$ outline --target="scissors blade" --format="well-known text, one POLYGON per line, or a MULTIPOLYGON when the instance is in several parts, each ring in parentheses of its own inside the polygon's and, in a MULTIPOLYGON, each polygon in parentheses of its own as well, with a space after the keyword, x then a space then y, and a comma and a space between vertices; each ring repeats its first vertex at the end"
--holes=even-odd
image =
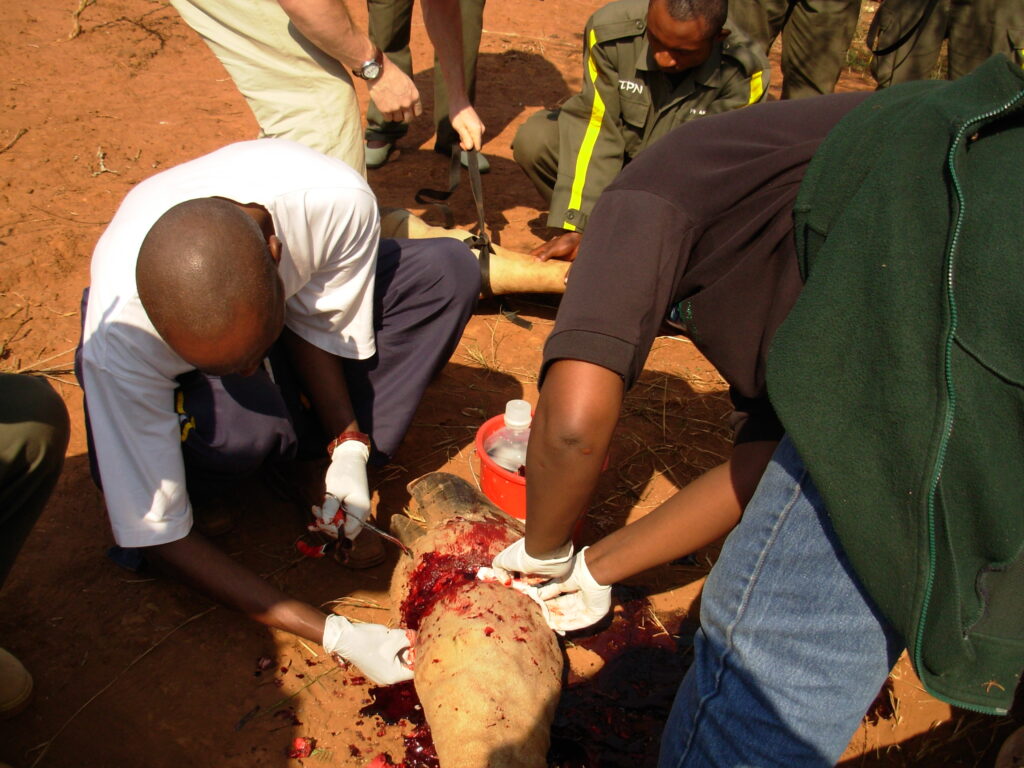
POLYGON ((413 558, 413 551, 396 537, 386 532, 374 525, 364 520, 360 522, 363 528, 365 528, 380 536, 386 540, 394 544, 402 550, 402 552, 413 558))
MULTIPOLYGON (((360 525, 399 547, 402 552, 412 558, 414 557, 412 550, 397 538, 374 525, 364 520, 360 520, 360 525)), ((329 492, 325 494, 325 499, 328 498, 338 500, 340 509, 344 511, 345 507, 343 503, 335 496, 329 492)), ((343 538, 343 534, 339 532, 339 539, 343 538)))

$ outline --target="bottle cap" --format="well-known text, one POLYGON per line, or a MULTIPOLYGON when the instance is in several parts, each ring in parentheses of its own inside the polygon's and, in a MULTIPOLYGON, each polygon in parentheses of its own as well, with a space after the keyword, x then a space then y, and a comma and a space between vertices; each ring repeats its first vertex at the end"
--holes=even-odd
POLYGON ((529 427, 532 421, 531 406, 529 402, 521 399, 515 399, 507 402, 504 417, 504 423, 506 427, 517 429, 521 429, 529 427))

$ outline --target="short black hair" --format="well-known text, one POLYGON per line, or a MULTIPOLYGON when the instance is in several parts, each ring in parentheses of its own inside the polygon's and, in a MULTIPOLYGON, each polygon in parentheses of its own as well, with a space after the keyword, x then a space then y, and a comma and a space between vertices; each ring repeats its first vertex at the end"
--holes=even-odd
POLYGON ((715 33, 721 30, 725 25, 728 13, 728 0, 666 0, 667 8, 670 16, 677 21, 689 21, 695 19, 702 19, 706 21, 710 29, 715 33))
POLYGON ((241 307, 258 308, 271 305, 277 294, 277 270, 260 227, 234 202, 219 198, 200 198, 177 204, 164 213, 152 227, 142 243, 136 265, 136 284, 139 297, 157 332, 165 339, 183 334, 190 338, 215 338, 234 322, 241 307))

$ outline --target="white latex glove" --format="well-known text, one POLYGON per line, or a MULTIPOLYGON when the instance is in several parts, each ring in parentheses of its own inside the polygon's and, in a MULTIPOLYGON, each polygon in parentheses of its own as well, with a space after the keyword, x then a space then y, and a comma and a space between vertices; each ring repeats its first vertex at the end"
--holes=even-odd
POLYGON ((378 685, 390 685, 413 678, 412 662, 414 633, 404 629, 390 629, 382 625, 369 623, 354 624, 342 616, 332 615, 327 618, 321 644, 324 649, 357 666, 362 673, 378 685))
POLYGON ((542 586, 538 590, 538 596, 547 603, 548 611, 546 617, 551 628, 560 632, 570 631, 585 628, 598 622, 607 614, 611 606, 611 586, 604 586, 595 581, 586 564, 585 554, 589 547, 584 547, 576 556, 571 573, 564 577, 542 586))
POLYGON ((552 557, 548 559, 534 558, 525 551, 525 537, 518 540, 498 554, 493 560, 491 567, 507 578, 511 578, 511 573, 519 573, 525 577, 538 576, 548 579, 566 576, 570 573, 573 561, 573 545, 571 541, 552 557))
POLYGON ((327 496, 322 506, 316 513, 323 524, 322 531, 332 525, 337 526, 341 521, 336 517, 340 506, 344 504, 344 536, 353 540, 362 530, 361 522, 368 517, 370 509, 370 497, 367 478, 366 467, 369 455, 369 447, 357 440, 347 440, 337 445, 332 454, 332 460, 325 477, 325 485, 327 496))

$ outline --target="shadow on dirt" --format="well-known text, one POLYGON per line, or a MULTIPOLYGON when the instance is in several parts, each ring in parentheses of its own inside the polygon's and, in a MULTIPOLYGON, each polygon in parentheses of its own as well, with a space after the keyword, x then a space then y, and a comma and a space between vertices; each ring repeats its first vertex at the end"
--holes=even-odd
POLYGON ((991 768, 1003 742, 1022 723, 1011 718, 997 718, 970 711, 954 708, 950 719, 924 733, 901 742, 839 763, 839 768, 913 768, 939 766, 946 768, 991 768))
MULTIPOLYGON (((531 105, 544 106, 558 104, 570 95, 569 88, 558 69, 549 61, 537 53, 511 48, 499 53, 482 52, 478 55, 475 107, 486 127, 486 137, 496 137, 529 106, 518 100, 489 98, 489 93, 504 93, 521 94, 521 99, 528 99, 531 105)), ((420 93, 425 116, 412 124, 406 141, 415 146, 422 144, 433 136, 434 112, 433 68, 425 68, 415 72, 414 81, 420 93)))
MULTIPOLYGON (((542 200, 515 161, 491 153, 487 146, 523 115, 543 107, 557 105, 569 95, 569 89, 557 68, 538 54, 511 49, 500 53, 481 53, 478 62, 477 110, 486 127, 483 152, 489 157, 491 169, 482 179, 487 225, 496 241, 500 242, 500 233, 508 227, 505 211, 524 205, 534 206, 542 204, 542 200), (530 105, 510 99, 489 98, 488 93, 523 93, 525 99, 528 90, 530 105)), ((410 125, 408 134, 397 142, 388 162, 383 167, 369 171, 368 177, 381 205, 414 209, 422 207, 414 198, 420 189, 447 190, 449 169, 446 157, 433 152, 434 141, 432 69, 422 69, 414 78, 424 104, 424 115, 410 125)), ((453 214, 456 226, 467 228, 476 222, 476 212, 468 181, 464 172, 462 182, 447 202, 453 214)))

